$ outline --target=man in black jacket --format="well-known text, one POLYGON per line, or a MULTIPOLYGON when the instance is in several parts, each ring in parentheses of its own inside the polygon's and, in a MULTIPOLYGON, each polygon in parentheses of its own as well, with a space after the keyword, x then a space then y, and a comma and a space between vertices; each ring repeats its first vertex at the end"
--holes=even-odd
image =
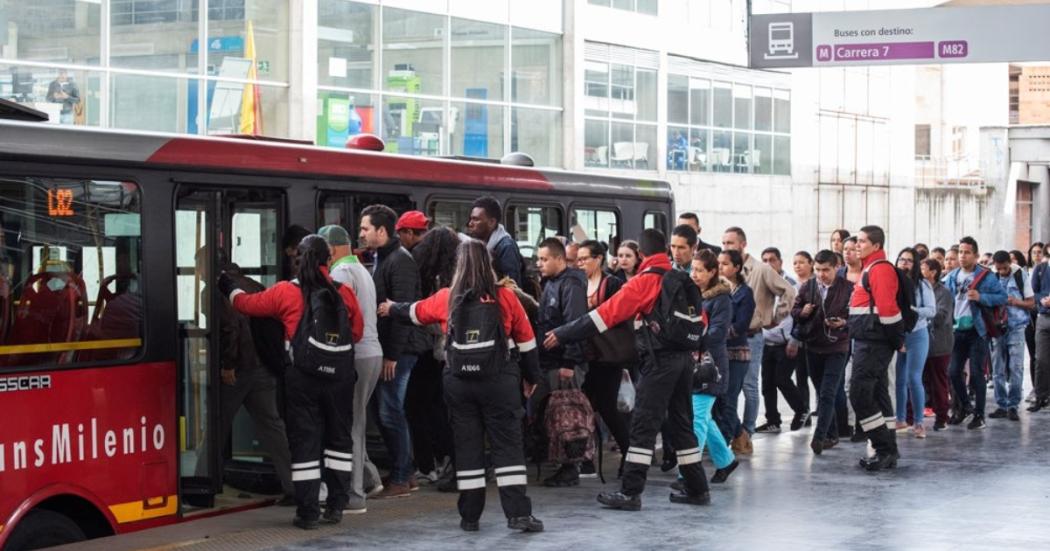
MULTIPOLYGON (((547 238, 538 246, 537 265, 545 282, 540 301, 537 334, 543 334, 587 314, 587 285, 586 278, 582 271, 568 266, 565 256, 565 246, 556 238, 547 238)), ((540 347, 539 362, 544 376, 540 381, 532 398, 536 415, 536 434, 544 435, 545 415, 548 399, 552 390, 575 383, 576 388, 581 387, 586 368, 582 342, 577 341, 558 346, 550 350, 540 347)), ((580 477, 579 465, 575 463, 562 464, 556 473, 544 481, 545 486, 576 486, 580 477)))
POLYGON ((485 243, 492 257, 494 269, 499 277, 510 277, 523 290, 529 292, 522 270, 523 262, 517 243, 500 222, 502 218, 502 208, 498 200, 490 196, 485 196, 477 199, 473 203, 467 230, 468 235, 485 243))
MULTIPOLYGON (((407 496, 414 484, 410 433, 404 407, 405 397, 410 374, 417 361, 417 357, 408 345, 412 341, 415 328, 389 318, 379 318, 377 327, 383 352, 383 367, 372 404, 374 415, 393 463, 392 469, 381 498, 407 496)), ((396 302, 413 302, 421 299, 418 268, 411 254, 402 247, 395 233, 396 212, 383 205, 370 205, 362 211, 359 236, 362 243, 374 252, 373 277, 378 305, 390 300, 396 302)))

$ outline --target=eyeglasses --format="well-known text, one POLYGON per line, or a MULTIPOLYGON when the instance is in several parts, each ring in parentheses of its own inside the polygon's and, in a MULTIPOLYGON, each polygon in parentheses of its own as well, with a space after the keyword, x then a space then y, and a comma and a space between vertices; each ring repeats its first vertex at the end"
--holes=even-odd
POLYGON ((588 257, 578 256, 577 255, 577 260, 576 258, 577 263, 583 263, 583 262, 595 259, 596 257, 586 256, 588 257))

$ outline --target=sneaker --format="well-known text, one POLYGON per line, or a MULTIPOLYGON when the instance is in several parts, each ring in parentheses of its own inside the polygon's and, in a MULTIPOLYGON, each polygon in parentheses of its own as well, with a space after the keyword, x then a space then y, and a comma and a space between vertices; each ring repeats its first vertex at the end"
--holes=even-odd
POLYGON ((529 516, 515 517, 509 518, 507 522, 508 529, 518 530, 525 533, 536 532, 544 532, 544 526, 543 522, 530 515, 529 516))
POLYGON ((1008 411, 1008 416, 1009 420, 1014 421, 1019 421, 1018 409, 1014 408, 1010 408, 1008 411))
POLYGON ((710 481, 717 484, 725 483, 728 478, 739 465, 738 461, 734 459, 732 463, 725 467, 716 470, 710 481))
POLYGON ((580 465, 579 472, 579 478, 584 479, 589 479, 598 478, 598 474, 595 466, 593 461, 585 461, 580 465))
POLYGON ((367 490, 365 490, 366 496, 370 498, 375 497, 382 493, 385 489, 384 484, 380 483, 367 490))
POLYGON ((925 439, 927 435, 926 436, 926 431, 923 425, 916 425, 914 429, 914 434, 916 438, 921 439, 925 439))
POLYGON ((746 430, 742 430, 731 442, 731 449, 735 454, 742 455, 749 455, 753 453, 753 447, 751 441, 750 435, 746 430))
POLYGON ((947 423, 949 425, 961 425, 970 414, 969 412, 964 411, 962 412, 957 412, 952 414, 947 423))
POLYGON ((697 494, 691 494, 684 492, 677 492, 669 495, 669 499, 671 503, 682 504, 701 505, 710 505, 711 501, 710 494, 709 492, 704 492, 697 494))
POLYGON ((326 509, 319 522, 320 524, 331 525, 339 524, 342 520, 343 515, 343 511, 340 509, 332 507, 326 509))
POLYGON ((351 497, 343 511, 343 515, 354 515, 367 513, 366 500, 355 497, 351 497))
POLYGON ((909 425, 905 422, 900 421, 896 421, 895 426, 895 430, 898 431, 906 431, 909 427, 909 425))
POLYGON ((409 489, 411 492, 415 492, 419 490, 419 484, 415 476, 411 476, 408 481, 409 489))
POLYGON ((570 487, 579 485, 580 474, 575 464, 567 464, 561 466, 554 474, 543 481, 543 485, 547 487, 570 487))
POLYGON ((935 421, 933 429, 934 431, 938 431, 945 430, 946 428, 946 423, 943 421, 935 421))
POLYGON ((419 483, 431 484, 437 481, 440 475, 436 469, 425 473, 417 470, 414 476, 415 480, 419 483))
POLYGON ((461 519, 460 526, 463 531, 472 532, 477 532, 480 528, 479 521, 470 521, 465 519, 461 519))
POLYGON ((809 418, 809 412, 805 412, 801 413, 796 413, 790 425, 790 431, 796 431, 801 429, 809 418))
POLYGON ((639 511, 641 508, 641 501, 639 495, 628 496, 618 491, 616 492, 602 492, 597 497, 597 501, 608 508, 631 511, 639 511))
POLYGON ((827 438, 823 441, 823 449, 826 450, 830 449, 836 446, 839 442, 839 438, 835 437, 827 438))
POLYGON ((402 484, 394 483, 389 483, 377 497, 380 499, 385 499, 406 497, 411 495, 410 485, 407 483, 402 484))
POLYGON ((972 420, 967 426, 968 429, 973 430, 980 430, 986 428, 986 424, 983 416, 975 415, 972 420))
POLYGON ((988 415, 989 418, 995 419, 999 419, 1006 418, 1008 414, 1006 409, 999 407, 995 411, 988 415))
POLYGON ((301 517, 296 516, 293 520, 292 524, 296 527, 305 530, 314 530, 319 528, 319 525, 317 519, 305 519, 301 517))
POLYGON ((780 424, 767 423, 764 424, 757 427, 756 432, 759 433, 764 433, 775 434, 781 432, 781 428, 780 424))

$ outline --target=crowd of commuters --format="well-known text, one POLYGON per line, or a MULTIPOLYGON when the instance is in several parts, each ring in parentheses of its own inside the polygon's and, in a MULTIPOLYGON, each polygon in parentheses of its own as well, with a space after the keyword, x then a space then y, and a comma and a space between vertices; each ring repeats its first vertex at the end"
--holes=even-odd
MULTIPOLYGON (((945 248, 918 243, 888 257, 885 231, 877 226, 832 232, 828 248, 787 256, 772 246, 753 257, 744 228, 726 228, 719 247, 702 241, 699 216, 685 212, 669 236, 651 229, 613 249, 598 241, 547 237, 535 245, 535 258, 526 260, 501 221, 504 213, 497 199, 482 196, 473 203, 467 228, 434 227, 421 211, 398 214, 384 205, 369 206, 361 212, 357 251, 346 228, 326 225, 314 235, 298 227, 286 251, 296 278, 264 290, 229 270, 219 277, 219 288, 228 298, 232 343, 256 330, 247 317, 279 319, 295 365, 301 364, 300 335, 316 316, 318 290, 342 298, 336 315, 353 339, 352 370, 336 380, 315 379, 289 367, 283 378, 283 423, 271 409, 255 406, 286 494, 297 506, 295 524, 303 528, 338 522, 343 513, 364 513, 368 499, 410 497, 423 481, 443 491, 458 491, 462 530, 478 530, 488 481, 497 485, 509 528, 530 532, 544 530, 526 494, 528 462, 539 466, 544 486, 570 487, 602 474, 602 450, 612 452, 620 488, 597 496, 605 507, 639 511, 650 465, 662 463, 663 471, 677 470, 672 503, 710 504, 709 484, 726 483, 744 456, 755 454, 754 434, 811 430, 810 449, 818 456, 844 442, 871 443, 874 456, 859 450, 861 467, 870 471, 894 468, 900 459, 897 439, 964 424, 968 430, 986 429, 987 380, 991 377, 995 408, 987 418, 1019 421, 1026 356, 1034 389, 1027 399, 1029 413, 1050 407, 1050 273, 1045 245, 1036 242, 1028 251, 983 252, 971 236, 945 248), (658 317, 670 302, 682 300, 689 311, 673 313, 703 331, 695 347, 676 347, 658 317), (367 418, 374 418, 390 460, 385 478, 369 459, 365 445, 367 418), (715 474, 708 480, 700 458, 708 448, 715 474), (791 412, 790 422, 781 417, 781 396, 791 412), (757 425, 761 395, 765 419, 757 425)), ((263 360, 259 355, 245 355, 246 343, 231 363, 263 360)), ((246 392, 226 397, 234 411, 246 392)))

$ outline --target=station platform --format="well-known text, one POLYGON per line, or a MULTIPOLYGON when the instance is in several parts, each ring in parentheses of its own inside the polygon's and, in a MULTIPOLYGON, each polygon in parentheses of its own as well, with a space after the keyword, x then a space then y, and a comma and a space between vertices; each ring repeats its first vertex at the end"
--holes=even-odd
MULTIPOLYGON (((741 466, 724 485, 712 485, 712 506, 702 507, 670 504, 667 497, 675 476, 653 468, 640 513, 602 509, 594 500, 599 490, 616 487, 615 460, 605 456, 607 484, 585 479, 577 488, 542 488, 531 468, 529 490, 536 516, 546 523, 545 533, 523 534, 507 530, 494 485, 489 485, 488 501, 480 532, 467 534, 459 530, 455 494, 442 494, 427 485, 408 498, 369 501, 367 514, 345 516, 342 524, 306 533, 291 526, 292 508, 268 507, 64 547, 67 551, 180 550, 240 550, 381 549, 403 551, 419 549, 639 549, 794 550, 835 549, 863 551, 888 550, 1034 550, 1050 548, 1050 413, 1022 414, 1019 422, 989 418, 987 430, 971 431, 962 426, 930 433, 925 441, 898 432, 902 460, 896 470, 868 474, 856 465, 866 445, 843 442, 817 458, 808 447, 812 429, 756 436, 753 456, 741 458, 741 466)), ((705 470, 711 475, 710 463, 705 459, 705 470)))

